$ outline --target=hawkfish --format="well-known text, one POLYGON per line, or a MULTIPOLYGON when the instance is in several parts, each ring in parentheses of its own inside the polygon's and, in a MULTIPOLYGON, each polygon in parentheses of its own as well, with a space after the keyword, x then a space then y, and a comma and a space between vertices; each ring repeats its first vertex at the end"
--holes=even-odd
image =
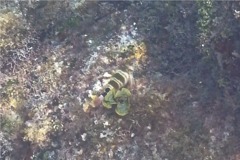
POLYGON ((96 93, 91 93, 85 101, 83 105, 83 108, 84 112, 89 112, 90 110, 90 108, 94 108, 103 104, 104 107, 109 109, 110 107, 111 109, 112 105, 117 105, 118 101, 117 103, 115 99, 114 100, 114 96, 117 92, 118 91, 127 86, 131 86, 133 82, 133 79, 132 74, 121 70, 116 70, 109 78, 108 82, 96 93))

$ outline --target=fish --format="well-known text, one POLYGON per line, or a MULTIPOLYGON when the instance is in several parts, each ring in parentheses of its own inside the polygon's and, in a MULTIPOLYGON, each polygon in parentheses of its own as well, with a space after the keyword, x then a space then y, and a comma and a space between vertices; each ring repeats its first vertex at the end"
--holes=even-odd
MULTIPOLYGON (((132 83, 132 76, 130 73, 120 70, 116 70, 109 79, 107 83, 103 86, 101 90, 96 93, 90 94, 83 104, 83 108, 84 112, 89 112, 90 110, 90 108, 94 108, 101 105, 105 99, 105 103, 106 101, 106 100, 112 104, 114 104, 114 99, 113 101, 114 95, 115 93, 122 88, 127 86, 130 83, 132 83)), ((104 105, 106 108, 111 108, 109 104, 108 106, 110 107, 106 107, 106 105, 104 105)))
POLYGON ((128 84, 129 81, 130 83, 130 77, 129 73, 125 72, 121 70, 117 70, 112 76, 107 84, 103 87, 104 91, 103 94, 105 95, 111 90, 116 89, 114 90, 118 90, 120 89, 128 84))

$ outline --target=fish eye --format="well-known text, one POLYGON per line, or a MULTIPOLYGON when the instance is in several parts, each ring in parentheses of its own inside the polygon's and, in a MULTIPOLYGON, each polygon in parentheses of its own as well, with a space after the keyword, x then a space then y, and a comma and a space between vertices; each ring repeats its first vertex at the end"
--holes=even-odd
POLYGON ((106 88, 105 91, 107 94, 110 90, 110 88, 106 88))

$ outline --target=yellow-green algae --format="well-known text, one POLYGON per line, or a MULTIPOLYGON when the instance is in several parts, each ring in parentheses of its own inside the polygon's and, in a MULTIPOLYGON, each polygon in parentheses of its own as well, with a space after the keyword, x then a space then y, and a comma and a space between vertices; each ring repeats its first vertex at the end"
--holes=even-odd
POLYGON ((104 98, 103 102, 103 106, 109 109, 112 108, 112 105, 117 104, 114 98, 114 96, 116 92, 113 88, 112 90, 110 90, 104 98))
POLYGON ((109 109, 112 108, 113 105, 116 105, 115 111, 118 115, 123 116, 127 115, 129 111, 130 107, 130 101, 129 97, 131 96, 131 92, 126 88, 122 88, 122 89, 115 91, 114 89, 109 91, 108 94, 104 97, 103 104, 104 107, 109 109))

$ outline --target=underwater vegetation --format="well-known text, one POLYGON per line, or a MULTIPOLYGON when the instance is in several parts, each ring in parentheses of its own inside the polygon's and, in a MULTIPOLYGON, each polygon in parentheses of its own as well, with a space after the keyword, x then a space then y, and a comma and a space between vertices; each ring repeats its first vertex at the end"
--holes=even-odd
POLYGON ((110 90, 104 98, 103 102, 103 106, 109 109, 113 107, 115 108, 115 112, 119 115, 122 116, 126 116, 124 115, 128 114, 130 107, 130 98, 131 94, 129 90, 126 88, 121 88, 121 89, 116 91, 115 89, 110 90))
POLYGON ((115 110, 118 115, 123 116, 127 114, 128 114, 130 107, 130 98, 131 94, 129 90, 125 88, 120 89, 122 90, 118 90, 114 97, 116 99, 117 105, 115 110))
POLYGON ((201 32, 203 32, 207 33, 209 28, 210 28, 210 25, 212 21, 213 16, 212 18, 212 16, 213 2, 210 0, 205 0, 203 1, 197 1, 198 7, 198 12, 199 18, 197 22, 198 25, 201 32))
POLYGON ((212 36, 212 32, 211 32, 213 28, 212 29, 213 17, 213 4, 212 0, 206 0, 202 1, 197 1, 198 11, 198 17, 197 24, 199 31, 199 42, 201 46, 203 53, 204 53, 209 56, 211 54, 211 50, 209 48, 209 43, 208 43, 210 39, 208 39, 212 36))
POLYGON ((0 34, 0 38, 1 36, 0 43, 0 56, 2 56, 7 53, 7 48, 16 49, 20 47, 22 48, 23 43, 22 40, 25 39, 26 33, 26 29, 24 25, 26 23, 22 22, 22 17, 18 14, 16 14, 8 10, 4 10, 0 12, 0 29, 1 27, 0 34))

